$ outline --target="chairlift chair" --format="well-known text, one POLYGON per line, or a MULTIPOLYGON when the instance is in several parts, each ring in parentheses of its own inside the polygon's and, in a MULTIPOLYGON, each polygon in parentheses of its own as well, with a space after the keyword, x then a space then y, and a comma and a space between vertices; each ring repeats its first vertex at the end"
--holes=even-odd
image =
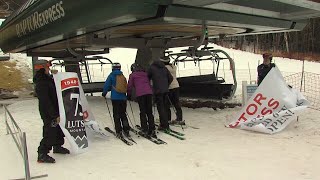
POLYGON ((237 87, 237 83, 235 73, 235 67, 233 59, 228 55, 225 51, 217 49, 213 49, 213 47, 208 47, 206 46, 198 50, 191 47, 187 49, 183 50, 179 53, 166 52, 171 59, 173 59, 173 62, 176 66, 180 63, 193 62, 199 65, 199 69, 201 70, 199 63, 202 61, 212 61, 213 65, 213 69, 211 74, 191 76, 181 77, 177 78, 180 86, 180 93, 182 97, 201 99, 226 100, 231 99, 234 95, 237 87), (233 83, 231 84, 226 83, 224 78, 219 76, 219 68, 221 60, 229 60, 233 79, 233 83))

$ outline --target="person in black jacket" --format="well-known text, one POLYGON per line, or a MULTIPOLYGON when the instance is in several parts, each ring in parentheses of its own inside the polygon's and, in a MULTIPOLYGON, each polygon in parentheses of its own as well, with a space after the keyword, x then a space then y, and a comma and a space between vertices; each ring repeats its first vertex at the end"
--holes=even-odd
POLYGON ((272 59, 272 54, 268 53, 264 53, 263 56, 263 64, 260 64, 257 68, 258 76, 257 83, 258 81, 258 86, 260 85, 263 80, 272 68, 276 66, 275 65, 274 63, 271 63, 272 59))
POLYGON ((60 120, 58 103, 55 85, 52 76, 49 75, 49 66, 50 66, 48 62, 44 60, 40 60, 35 63, 36 65, 34 66, 36 73, 33 79, 35 86, 35 91, 39 101, 39 110, 41 118, 43 121, 43 137, 38 148, 38 162, 55 163, 55 159, 48 155, 53 146, 53 153, 68 154, 71 152, 62 146, 64 143, 64 135, 59 125, 60 120))
MULTIPOLYGON (((173 80, 173 78, 171 74, 165 66, 165 64, 161 61, 158 60, 153 62, 148 70, 148 76, 150 80, 152 80, 153 91, 155 98, 155 99, 160 120, 160 125, 159 130, 168 130, 169 128, 169 122, 167 108, 169 105, 168 98, 167 98, 169 90, 169 86, 173 80)), ((163 58, 167 58, 169 57, 165 57, 163 58)))

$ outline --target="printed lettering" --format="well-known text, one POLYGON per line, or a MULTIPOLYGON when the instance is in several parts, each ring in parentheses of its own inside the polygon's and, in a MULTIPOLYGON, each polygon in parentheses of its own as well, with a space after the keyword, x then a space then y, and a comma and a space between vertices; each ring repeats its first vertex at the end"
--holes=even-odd
POLYGON ((272 110, 268 109, 265 107, 264 107, 261 112, 262 115, 272 114, 272 110))
POLYGON ((272 98, 268 101, 268 105, 270 108, 277 109, 280 104, 280 103, 273 98, 272 98))
POLYGON ((17 24, 16 25, 16 33, 18 37, 20 37, 38 29, 61 18, 65 16, 65 11, 63 7, 63 1, 61 1, 57 3, 48 8, 42 12, 34 12, 34 13, 17 24))
POLYGON ((61 11, 61 16, 64 17, 65 16, 65 12, 62 5, 63 3, 63 1, 60 1, 59 6, 59 7, 61 11))
POLYGON ((252 115, 256 113, 258 109, 257 105, 253 104, 249 104, 251 105, 247 106, 246 111, 248 115, 252 115), (251 108, 252 110, 251 106, 252 108, 253 106, 253 111, 250 111, 251 108))
POLYGON ((253 100, 257 103, 257 104, 262 105, 261 101, 267 99, 266 97, 262 97, 264 96, 260 93, 258 93, 253 100))

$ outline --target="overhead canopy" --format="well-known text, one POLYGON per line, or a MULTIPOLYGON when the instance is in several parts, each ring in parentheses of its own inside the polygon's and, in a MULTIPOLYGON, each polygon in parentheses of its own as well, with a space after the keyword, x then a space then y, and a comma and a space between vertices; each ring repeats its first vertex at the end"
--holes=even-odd
POLYGON ((309 18, 320 16, 320 3, 315 1, 301 0, 204 0, 131 0, 77 0, 56 0, 48 1, 30 0, 18 10, 11 15, 2 25, 0 29, 0 48, 6 52, 26 52, 31 55, 59 56, 68 49, 94 51, 114 47, 140 48, 145 47, 174 47, 192 45, 203 34, 202 24, 206 24, 207 30, 206 34, 210 37, 242 35, 302 30, 309 18))
POLYGON ((0 19, 6 18, 10 16, 11 12, 12 13, 21 7, 27 0, 1 0, 0 3, 0 19))

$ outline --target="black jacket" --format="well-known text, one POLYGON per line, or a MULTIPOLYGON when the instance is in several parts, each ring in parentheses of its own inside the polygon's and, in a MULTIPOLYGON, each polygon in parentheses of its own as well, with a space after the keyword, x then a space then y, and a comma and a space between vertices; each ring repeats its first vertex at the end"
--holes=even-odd
POLYGON ((270 63, 270 65, 267 65, 261 64, 257 67, 258 75, 258 85, 260 85, 260 84, 265 77, 274 66, 275 68, 275 64, 274 63, 270 63))
POLYGON ((45 75, 44 69, 40 69, 36 74, 33 79, 36 85, 35 90, 36 93, 39 101, 39 111, 42 119, 46 121, 48 123, 52 123, 50 122, 58 117, 59 117, 59 109, 58 102, 55 85, 52 77, 46 74, 45 75))
POLYGON ((165 65, 163 62, 159 61, 154 61, 148 70, 148 76, 151 81, 152 79, 153 89, 154 94, 166 93, 169 92, 169 86, 170 84, 173 80, 173 78, 171 74, 165 66, 165 65))

